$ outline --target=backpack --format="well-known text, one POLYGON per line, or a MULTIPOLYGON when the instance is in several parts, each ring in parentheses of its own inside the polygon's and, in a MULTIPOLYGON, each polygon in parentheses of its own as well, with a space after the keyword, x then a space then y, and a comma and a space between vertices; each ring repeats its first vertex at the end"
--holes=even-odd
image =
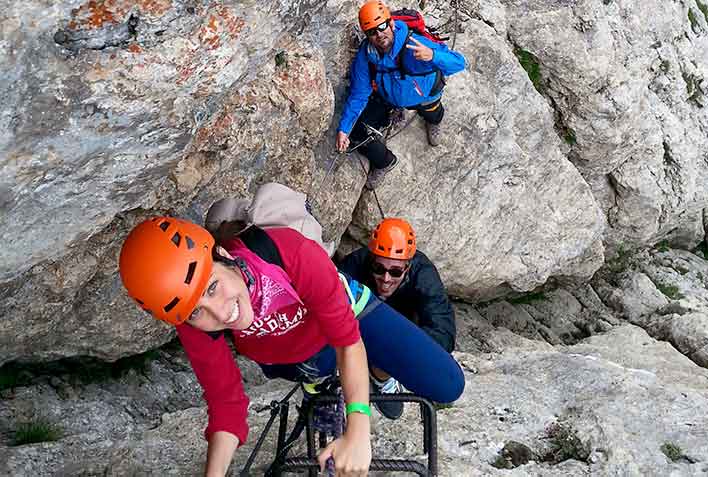
POLYGON ((246 246, 250 250, 266 262, 276 265, 285 270, 282 258, 275 244, 268 234, 261 228, 257 226, 252 226, 238 234, 238 237, 246 246))
MULTIPOLYGON (((435 32, 436 28, 427 26, 421 13, 416 10, 405 8, 391 12, 391 21, 399 20, 405 22, 409 29, 404 45, 407 44, 411 36, 414 32, 429 39, 435 43, 444 44, 448 37, 442 37, 435 32)), ((401 78, 404 79, 407 75, 412 76, 426 76, 434 72, 437 73, 436 81, 434 86, 429 95, 433 96, 439 93, 445 85, 444 77, 437 67, 429 71, 417 73, 411 72, 405 65, 403 60, 407 49, 403 46, 396 57, 397 70, 401 71, 401 78)), ((377 91, 376 79, 377 67, 374 63, 368 62, 369 71, 373 90, 377 91)))
POLYGON ((325 242, 322 237, 322 228, 320 224, 310 211, 306 195, 281 184, 272 182, 264 184, 258 187, 252 199, 244 199, 228 198, 217 201, 209 208, 205 222, 205 227, 213 233, 224 221, 229 222, 236 221, 241 223, 242 228, 237 233, 241 232, 249 227, 256 225, 263 229, 274 227, 288 227, 296 230, 308 238, 318 243, 327 253, 330 257, 334 254, 335 244, 331 242, 325 242))
POLYGON ((391 12, 392 19, 405 22, 409 29, 409 30, 427 38, 434 42, 441 44, 445 44, 445 41, 450 39, 447 37, 442 37, 436 33, 437 28, 427 26, 421 13, 415 10, 405 8, 391 12))

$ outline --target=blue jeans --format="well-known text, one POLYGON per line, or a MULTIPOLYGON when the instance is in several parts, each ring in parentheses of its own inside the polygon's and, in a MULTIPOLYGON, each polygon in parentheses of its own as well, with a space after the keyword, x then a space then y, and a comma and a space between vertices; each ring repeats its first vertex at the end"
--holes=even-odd
MULTIPOLYGON (((463 393, 465 382, 463 372, 457 362, 427 334, 388 305, 372 295, 366 308, 358 317, 361 337, 366 349, 369 365, 380 369, 396 379, 411 392, 436 402, 447 403, 455 401, 463 393)), ((277 377, 296 382, 311 382, 316 378, 333 374, 336 367, 336 356, 334 348, 328 345, 303 363, 279 365, 260 365, 267 377, 272 378, 277 377)))

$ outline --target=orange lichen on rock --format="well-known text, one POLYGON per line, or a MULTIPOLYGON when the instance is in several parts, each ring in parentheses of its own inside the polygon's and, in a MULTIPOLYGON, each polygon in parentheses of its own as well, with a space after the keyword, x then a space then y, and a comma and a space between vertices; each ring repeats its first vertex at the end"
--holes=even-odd
POLYGON ((243 29, 245 25, 245 20, 236 16, 226 7, 221 5, 214 8, 205 25, 200 28, 198 37, 201 43, 211 50, 218 48, 221 44, 222 33, 234 40, 243 29))
POLYGON ((115 24, 124 13, 112 8, 106 1, 100 0, 91 0, 74 10, 71 13, 74 18, 69 24, 69 28, 74 29, 82 27, 93 29, 101 28, 106 24, 115 24))
POLYGON ((130 51, 132 53, 140 53, 142 50, 140 46, 136 43, 131 43, 128 47, 128 51, 130 51))
POLYGON ((68 25, 68 29, 77 29, 81 28, 96 29, 100 28, 107 24, 114 24, 126 21, 126 17, 135 7, 142 14, 158 17, 164 15, 172 6, 172 0, 90 0, 71 12, 73 18, 68 25))
POLYGON ((219 21, 214 15, 210 15, 207 24, 200 28, 198 36, 201 43, 211 50, 218 48, 220 46, 221 42, 219 34, 219 21))
POLYGON ((172 6, 172 0, 138 0, 137 4, 141 12, 149 14, 158 17, 164 15, 172 6))
POLYGON ((214 120, 211 124, 208 124, 198 130, 195 136, 195 144, 201 147, 203 147, 213 140, 226 137, 231 133, 230 129, 234 122, 231 111, 227 108, 221 112, 219 117, 214 120))

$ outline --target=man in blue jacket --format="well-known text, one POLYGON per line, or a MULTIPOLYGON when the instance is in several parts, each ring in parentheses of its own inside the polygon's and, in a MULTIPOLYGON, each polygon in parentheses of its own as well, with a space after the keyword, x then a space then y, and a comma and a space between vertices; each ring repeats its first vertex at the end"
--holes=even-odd
MULTIPOLYGON (((370 288, 376 296, 417 325, 445 350, 451 353, 455 347, 456 329, 454 311, 448 297, 444 286, 436 268, 424 253, 416 249, 416 239, 414 230, 408 222, 399 218, 386 218, 381 221, 373 231, 368 246, 354 251, 342 259, 338 266, 339 269, 370 288)), ((380 393, 394 393, 400 391, 399 383, 378 369, 371 369, 372 379, 380 393)), ((402 415, 403 403, 390 401, 375 404, 386 417, 394 419, 402 415)))
MULTIPOLYGON (((465 58, 459 53, 449 50, 446 46, 410 31, 405 22, 393 20, 389 9, 379 0, 373 0, 363 5, 359 12, 359 23, 367 38, 362 43, 351 67, 350 92, 339 123, 336 145, 339 152, 347 151, 351 139, 358 143, 366 139, 368 132, 364 124, 379 129, 389 125, 389 113, 395 108, 404 108, 416 111, 425 121, 430 146, 437 146, 440 141, 440 123, 443 119, 444 111, 441 100, 444 78, 465 69, 465 58)), ((396 165, 398 159, 380 140, 374 140, 358 149, 369 159, 371 168, 366 187, 373 190, 380 182, 384 175, 396 165)))

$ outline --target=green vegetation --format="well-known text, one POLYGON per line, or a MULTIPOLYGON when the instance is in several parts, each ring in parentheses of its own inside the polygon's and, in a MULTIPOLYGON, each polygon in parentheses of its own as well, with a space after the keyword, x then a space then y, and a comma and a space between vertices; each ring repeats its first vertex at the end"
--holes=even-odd
POLYGON ((667 73, 669 72, 670 68, 670 62, 667 60, 662 60, 659 67, 662 72, 667 73))
POLYGON ((629 267, 631 255, 631 251, 622 244, 620 244, 614 257, 607 261, 607 267, 610 272, 615 273, 620 273, 624 271, 629 267))
POLYGON ((660 252, 668 252, 670 248, 667 240, 663 240, 654 246, 655 249, 660 252))
POLYGON ((515 305, 524 304, 530 304, 537 301, 543 301, 547 299, 547 298, 543 292, 537 292, 533 293, 530 293, 519 297, 507 299, 506 301, 511 304, 515 305))
POLYGON ((279 51, 275 56, 275 63, 276 67, 287 66, 287 53, 284 51, 279 51))
POLYGON ((705 259, 708 260, 708 244, 705 240, 699 244, 699 245, 694 251, 695 254, 701 256, 705 259))
POLYGON ((692 28, 693 32, 697 34, 700 33, 700 25, 696 16, 693 10, 694 9, 689 8, 688 13, 688 18, 692 28))
POLYGON ((684 298, 684 295, 680 293, 678 287, 673 285, 669 285, 664 283, 657 282, 655 284, 658 290, 662 292, 667 298, 672 299, 678 300, 679 299, 684 298))
POLYGON ((535 56, 531 53, 521 48, 516 47, 514 52, 523 68, 527 73, 534 87, 539 93, 543 93, 542 77, 541 76, 539 64, 535 56))
POLYGON ((566 128, 564 132, 564 139, 566 143, 572 146, 576 144, 577 142, 575 131, 571 128, 566 128))
POLYGON ((697 5, 699 9, 702 13, 707 23, 708 23, 708 5, 704 4, 700 0, 696 0, 697 5))
POLYGON ((546 455, 544 460, 556 463, 571 459, 582 461, 587 461, 590 454, 590 449, 582 443, 576 432, 568 425, 559 422, 550 424, 546 429, 546 432, 552 447, 551 451, 546 455))
POLYGON ((14 446, 36 443, 57 441, 62 437, 62 433, 61 429, 45 419, 39 419, 34 421, 22 424, 18 428, 15 432, 12 444, 14 446))
POLYGON ((665 454, 667 458, 673 462, 683 459, 683 452, 681 448, 677 445, 671 442, 666 442, 660 447, 661 451, 665 454))

